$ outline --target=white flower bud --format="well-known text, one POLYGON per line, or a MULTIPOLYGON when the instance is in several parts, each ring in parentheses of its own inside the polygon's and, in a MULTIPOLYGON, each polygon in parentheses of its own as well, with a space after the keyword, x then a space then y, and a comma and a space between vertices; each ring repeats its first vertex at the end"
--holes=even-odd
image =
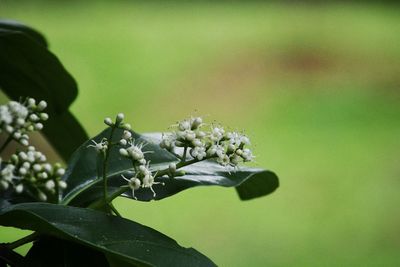
POLYGON ((131 125, 128 123, 124 123, 121 127, 124 129, 129 131, 130 129, 131 131, 131 125))
POLYGON ((45 184, 45 188, 50 191, 51 189, 52 191, 55 187, 55 182, 52 180, 48 180, 45 184))
POLYGON ((20 139, 22 135, 21 132, 17 131, 18 132, 14 132, 13 137, 17 140, 19 140, 20 139))
POLYGON ((40 119, 43 121, 45 121, 49 119, 49 115, 46 113, 40 113, 40 119))
POLYGON ((5 129, 7 133, 11 134, 14 130, 15 129, 11 126, 10 125, 6 125, 5 129))
POLYGON ((120 155, 125 156, 125 157, 129 156, 129 154, 127 150, 123 148, 122 147, 119 151, 120 155))
POLYGON ((199 139, 194 139, 192 142, 192 143, 195 147, 199 147, 204 145, 203 144, 199 139))
POLYGON ((65 173, 65 169, 63 168, 59 168, 58 170, 57 168, 56 175, 58 177, 60 177, 64 175, 65 173))
POLYGON ((35 164, 33 165, 33 169, 35 172, 39 172, 42 171, 43 168, 42 167, 40 164, 35 164))
POLYGON ((29 98, 27 102, 28 106, 28 107, 32 107, 36 105, 36 100, 32 98, 29 98))
POLYGON ((23 184, 18 184, 15 188, 16 193, 18 193, 19 194, 20 192, 21 194, 24 188, 23 184))
POLYGON ((32 114, 29 116, 29 120, 31 120, 32 122, 36 122, 40 119, 39 118, 36 114, 32 114))
POLYGON ((127 140, 123 139, 122 138, 119 142, 120 145, 125 146, 127 145, 127 140))
POLYGON ((202 131, 199 131, 196 133, 196 137, 200 139, 204 138, 206 135, 206 133, 202 131))
POLYGON ((29 145, 29 141, 26 139, 22 139, 22 137, 19 141, 21 145, 22 144, 24 146, 28 146, 29 145))
POLYGON ((176 171, 176 164, 174 163, 170 163, 169 166, 169 170, 171 174, 175 173, 176 171))
POLYGON ((38 110, 40 111, 44 110, 47 106, 47 102, 43 100, 39 102, 37 106, 38 110))
POLYGON ((190 130, 191 126, 189 121, 188 120, 184 120, 180 122, 179 122, 178 126, 179 130, 183 131, 188 130, 190 130))
POLYGON ((23 168, 29 169, 31 165, 29 162, 24 162, 22 165, 23 168))
POLYGON ((39 177, 37 178, 43 179, 47 179, 48 178, 48 174, 46 172, 42 172, 37 175, 39 177))
POLYGON ((130 131, 126 130, 124 130, 122 138, 124 139, 128 139, 132 137, 132 135, 130 131))
POLYGON ((18 171, 20 175, 24 175, 23 176, 27 174, 27 169, 23 167, 21 167, 18 171))
POLYGON ((7 190, 9 186, 8 182, 3 180, 0 180, 0 189, 5 190, 7 190))
POLYGON ((144 158, 138 161, 140 163, 138 164, 145 165, 146 164, 146 160, 144 158))
POLYGON ((39 191, 38 196, 39 200, 45 202, 47 199, 47 197, 43 192, 39 191))
POLYGON ((35 127, 36 130, 42 130, 43 128, 43 124, 41 123, 36 123, 34 127, 35 127))
POLYGON ((203 122, 201 117, 198 117, 194 118, 194 119, 192 123, 192 129, 197 129, 200 125, 201 127, 202 122, 203 122))
POLYGON ((108 117, 104 119, 104 123, 109 126, 112 126, 113 124, 112 120, 110 120, 112 119, 108 117))
POLYGON ((57 182, 59 183, 58 184, 59 188, 64 189, 68 188, 67 187, 67 183, 65 181, 61 180, 57 182))
POLYGON ((16 123, 17 125, 21 126, 25 124, 25 119, 21 118, 17 118, 16 123))
POLYGON ((22 151, 23 152, 19 152, 18 155, 21 160, 26 161, 27 159, 28 158, 26 153, 22 151))
POLYGON ((116 122, 119 123, 121 123, 124 118, 124 114, 122 113, 118 113, 116 118, 116 122))
POLYGON ((186 132, 185 137, 185 139, 189 141, 193 141, 194 140, 196 136, 194 132, 191 131, 189 132, 190 131, 186 132))
POLYGON ((51 173, 52 169, 52 167, 50 163, 46 163, 42 165, 44 171, 49 172, 47 173, 51 173))

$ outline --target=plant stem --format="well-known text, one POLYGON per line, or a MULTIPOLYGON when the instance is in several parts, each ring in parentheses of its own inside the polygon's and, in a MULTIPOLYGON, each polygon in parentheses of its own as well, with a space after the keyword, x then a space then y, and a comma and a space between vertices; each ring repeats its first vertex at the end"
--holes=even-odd
POLYGON ((14 249, 25 244, 35 241, 39 236, 39 233, 35 232, 31 234, 20 239, 10 243, 6 243, 5 246, 9 249, 14 249))
POLYGON ((3 144, 0 149, 0 153, 2 153, 9 143, 13 140, 12 135, 14 133, 11 133, 7 138, 5 142, 3 144))
POLYGON ((108 193, 107 185, 108 187, 107 180, 107 173, 108 161, 110 153, 110 151, 113 145, 112 142, 112 138, 114 134, 116 127, 117 126, 112 126, 110 135, 108 141, 109 139, 109 145, 105 153, 105 155, 103 163, 103 183, 104 201, 107 201, 107 191, 108 193))
POLYGON ((184 147, 184 149, 182 157, 182 162, 185 162, 186 161, 187 149, 188 148, 186 144, 184 147))

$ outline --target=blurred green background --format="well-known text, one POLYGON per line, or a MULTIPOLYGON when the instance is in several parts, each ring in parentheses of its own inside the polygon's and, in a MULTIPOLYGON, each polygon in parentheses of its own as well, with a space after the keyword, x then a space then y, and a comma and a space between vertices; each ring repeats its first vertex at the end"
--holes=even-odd
MULTIPOLYGON (((207 255, 221 266, 400 266, 400 159, 400 19, 398 6, 370 4, 285 4, 254 2, 181 2, 79 1, 37 1, 25 2, 0 0, 0 17, 18 20, 34 27, 46 35, 52 49, 79 83, 80 93, 71 109, 92 136, 103 129, 102 119, 122 111, 138 132, 165 131, 169 125, 190 115, 202 115, 209 121, 218 121, 234 129, 245 130, 251 138, 257 159, 255 165, 273 170, 280 176, 281 187, 271 196, 241 203, 233 189, 215 188, 196 188, 159 202, 143 203, 121 199, 116 202, 124 216, 152 227, 172 237, 185 246, 192 246, 207 255)), ((1 241, 12 240, 24 233, 0 228, 1 241)))

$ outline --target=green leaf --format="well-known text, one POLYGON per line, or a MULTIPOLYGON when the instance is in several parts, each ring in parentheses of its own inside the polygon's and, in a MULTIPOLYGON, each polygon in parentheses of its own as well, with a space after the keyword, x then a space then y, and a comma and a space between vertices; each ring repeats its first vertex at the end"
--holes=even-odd
POLYGON ((44 37, 34 30, 28 27, 16 23, 4 21, 0 21, 0 87, 10 98, 18 101, 22 97, 32 97, 38 100, 45 100, 48 104, 46 111, 50 115, 50 119, 46 123, 43 132, 52 145, 65 160, 68 160, 73 151, 83 142, 87 140, 87 135, 73 115, 67 110, 77 95, 77 85, 75 81, 72 77, 66 70, 56 56, 47 49, 44 37))
MULTIPOLYGON (((272 193, 279 185, 279 181, 277 177, 273 172, 261 169, 254 168, 240 167, 237 171, 233 171, 221 166, 213 161, 203 161, 183 168, 187 174, 181 177, 177 177, 172 179, 166 177, 156 178, 165 184, 154 185, 153 187, 156 193, 155 199, 150 189, 146 188, 141 188, 135 191, 135 195, 136 199, 142 201, 159 200, 173 195, 183 190, 198 186, 205 186, 216 185, 226 187, 236 187, 241 199, 246 200, 266 195, 272 193)), ((87 205, 103 196, 103 189, 100 183, 101 179, 97 179, 97 152, 93 149, 86 147, 92 143, 88 141, 79 148, 74 154, 64 177, 68 183, 68 187, 65 193, 64 201, 68 202, 75 197, 73 205, 87 205), (90 190, 82 192, 90 186, 90 190)), ((151 166, 156 169, 166 168, 170 162, 177 162, 177 158, 169 152, 159 147, 159 138, 162 134, 152 134, 144 136, 134 133, 134 136, 139 142, 144 141, 149 144, 142 150, 149 151, 154 151, 154 153, 145 154, 147 160, 151 160, 151 166)), ((121 174, 132 169, 132 164, 130 160, 120 156, 116 148, 111 153, 109 167, 109 187, 110 193, 118 190, 121 186, 126 185, 126 181, 121 178, 121 174)), ((96 142, 109 135, 109 129, 94 138, 96 142)), ((118 140, 122 133, 120 130, 113 141, 118 140)), ((127 197, 133 197, 129 190, 123 195, 127 197)))
POLYGON ((24 203, 12 206, 0 212, 0 225, 7 226, 11 226, 35 231, 65 240, 74 242, 94 249, 100 251, 125 262, 134 262, 140 265, 155 266, 215 266, 215 264, 202 254, 191 248, 184 248, 180 246, 172 239, 155 230, 132 221, 119 217, 93 210, 81 208, 44 203, 24 203))

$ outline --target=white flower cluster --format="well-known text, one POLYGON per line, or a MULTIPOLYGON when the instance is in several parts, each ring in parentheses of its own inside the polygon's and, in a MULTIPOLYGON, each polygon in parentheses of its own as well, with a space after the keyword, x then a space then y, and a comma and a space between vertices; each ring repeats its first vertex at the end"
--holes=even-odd
POLYGON ((119 152, 121 156, 131 159, 135 171, 134 175, 130 179, 122 175, 122 178, 126 180, 129 186, 132 190, 132 194, 135 199, 134 191, 140 188, 149 188, 153 193, 154 198, 156 194, 152 186, 155 184, 163 184, 154 180, 156 175, 151 172, 150 167, 150 161, 146 161, 145 156, 146 153, 151 153, 151 151, 142 151, 142 148, 146 145, 143 143, 135 144, 130 131, 124 130, 122 138, 119 143, 119 144, 123 146, 127 145, 127 148, 120 148, 119 152))
POLYGON ((54 196, 54 195, 67 187, 66 182, 60 179, 66 171, 58 164, 52 165, 48 163, 44 154, 36 150, 33 146, 29 146, 26 152, 22 151, 12 155, 9 162, 2 162, 0 157, 0 190, 6 190, 12 188, 18 194, 25 192, 41 201, 47 201, 49 197, 54 196))
POLYGON ((224 128, 220 126, 212 125, 210 131, 206 132, 202 130, 203 122, 202 118, 198 117, 193 117, 177 123, 175 132, 163 134, 162 140, 160 144, 161 147, 173 152, 177 151, 176 147, 184 148, 181 158, 185 161, 186 157, 185 153, 188 149, 192 159, 200 160, 215 158, 220 165, 227 166, 237 167, 239 163, 251 161, 255 158, 254 157, 250 149, 244 147, 250 144, 249 138, 247 136, 237 132, 225 132, 224 128))
POLYGON ((123 123, 124 115, 123 113, 119 113, 116 118, 115 123, 109 118, 104 119, 105 124, 113 128, 118 128, 123 130, 122 136, 118 143, 114 144, 106 138, 104 138, 98 143, 92 140, 93 144, 87 146, 95 148, 98 152, 107 153, 111 146, 116 145, 120 146, 119 153, 122 156, 128 158, 132 161, 134 172, 129 172, 127 173, 133 177, 128 178, 123 175, 121 177, 128 182, 128 186, 132 189, 132 194, 134 198, 134 191, 140 188, 149 188, 153 193, 154 198, 156 194, 152 186, 155 184, 163 184, 154 180, 156 175, 150 169, 150 162, 145 159, 145 153, 151 153, 151 151, 141 151, 145 145, 144 143, 135 143, 130 130, 131 128, 130 124, 123 123))
POLYGON ((43 126, 42 122, 48 120, 48 114, 42 111, 47 107, 47 103, 45 101, 41 101, 37 104, 35 99, 31 98, 27 98, 23 103, 21 103, 14 101, 10 101, 9 103, 0 106, 0 133, 5 132, 9 134, 11 138, 15 140, 21 144, 25 146, 29 146, 29 138, 28 133, 37 130, 42 130, 43 126))

